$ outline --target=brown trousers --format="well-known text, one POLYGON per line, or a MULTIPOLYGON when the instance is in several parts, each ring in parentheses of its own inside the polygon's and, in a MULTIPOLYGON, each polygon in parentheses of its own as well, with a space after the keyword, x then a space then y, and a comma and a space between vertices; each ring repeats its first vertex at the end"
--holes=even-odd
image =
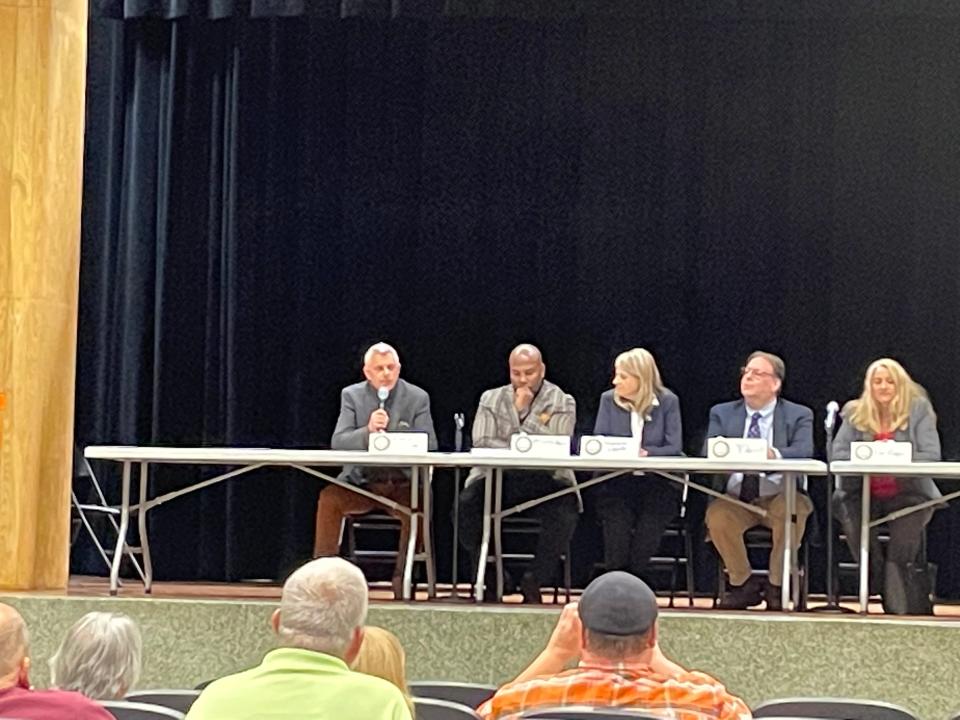
MULTIPOLYGON (((368 497, 338 485, 332 484, 322 490, 319 496, 317 509, 314 557, 336 556, 339 552, 340 535, 343 518, 349 515, 360 515, 377 509, 385 511, 400 522, 400 532, 398 554, 394 572, 394 578, 402 577, 405 561, 410 529, 410 519, 408 515, 395 511, 368 497)), ((369 491, 409 507, 410 497, 410 481, 405 478, 372 481, 363 487, 369 491)))
MULTIPOLYGON (((762 517, 736 504, 717 498, 707 507, 706 522, 710 537, 728 572, 730 583, 735 586, 743 585, 751 576, 752 572, 743 536, 747 529, 759 525, 770 527, 772 534, 772 545, 769 563, 769 582, 776 586, 782 585, 784 540, 785 496, 781 494, 756 499, 753 503, 767 510, 767 515, 762 517)), ((812 510, 812 503, 806 495, 796 493, 796 509, 795 542, 798 547, 804 531, 807 519, 812 510)))

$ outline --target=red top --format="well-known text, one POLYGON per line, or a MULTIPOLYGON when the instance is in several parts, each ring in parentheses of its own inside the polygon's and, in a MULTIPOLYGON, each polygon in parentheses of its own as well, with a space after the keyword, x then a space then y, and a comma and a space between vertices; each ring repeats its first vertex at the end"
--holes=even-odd
POLYGON ((78 693, 58 690, 30 690, 20 687, 10 687, 0 691, 0 717, 24 720, 114 720, 113 715, 102 706, 78 693))
MULTIPOLYGON (((895 477, 888 475, 878 475, 876 476, 870 476, 870 491, 872 496, 878 499, 889 499, 897 495, 899 491, 899 486, 895 477)), ((894 432, 887 431, 874 433, 874 441, 893 440, 895 436, 894 432)))

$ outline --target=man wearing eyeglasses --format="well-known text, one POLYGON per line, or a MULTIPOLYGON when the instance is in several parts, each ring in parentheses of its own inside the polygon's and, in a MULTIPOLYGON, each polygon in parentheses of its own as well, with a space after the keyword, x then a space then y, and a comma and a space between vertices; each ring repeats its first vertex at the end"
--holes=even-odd
MULTIPOLYGON (((781 610, 781 591, 783 565, 785 500, 781 474, 754 474, 734 473, 726 478, 725 492, 728 496, 764 509, 767 515, 761 516, 740 505, 720 499, 714 500, 707 509, 706 522, 710 537, 726 568, 731 588, 720 607, 727 609, 744 609, 760 603, 765 597, 768 610, 781 610), (768 580, 765 587, 753 576, 743 536, 748 529, 760 524, 771 529, 772 537, 768 580)), ((711 408, 707 437, 763 438, 767 440, 769 458, 810 458, 813 453, 813 414, 811 409, 781 398, 780 394, 786 367, 781 357, 757 350, 751 354, 741 371, 740 388, 742 399, 716 405, 711 408)), ((797 494, 795 541, 799 545, 812 505, 808 496, 797 494)))

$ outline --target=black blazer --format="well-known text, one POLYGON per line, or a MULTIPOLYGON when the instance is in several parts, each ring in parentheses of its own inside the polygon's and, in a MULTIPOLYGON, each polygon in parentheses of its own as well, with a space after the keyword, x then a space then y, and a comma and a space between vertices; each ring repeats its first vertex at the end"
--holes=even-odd
MULTIPOLYGON (((652 407, 644 421, 641 442, 641 447, 653 456, 682 456, 682 423, 678 397, 671 391, 665 388, 657 397, 659 405, 652 407)), ((602 394, 593 434, 621 437, 630 437, 632 433, 630 412, 617 405, 614 400, 614 390, 610 389, 602 394)))

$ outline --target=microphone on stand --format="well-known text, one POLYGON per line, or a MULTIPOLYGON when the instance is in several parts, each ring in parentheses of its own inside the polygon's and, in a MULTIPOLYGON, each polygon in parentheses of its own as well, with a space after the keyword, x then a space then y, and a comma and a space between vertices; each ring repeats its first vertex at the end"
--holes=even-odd
MULTIPOLYGON (((454 493, 452 518, 453 524, 452 571, 451 583, 452 587, 451 600, 460 600, 459 589, 459 516, 460 478, 460 467, 456 465, 454 480, 454 493)), ((453 416, 455 428, 454 443, 456 453, 462 452, 463 438, 463 431, 465 424, 465 415, 457 411, 453 416)), ((468 591, 467 601, 470 597, 468 591)))
POLYGON ((832 432, 835 428, 836 418, 839 411, 839 404, 835 401, 830 401, 826 407, 826 415, 824 423, 824 426, 828 436, 828 440, 832 440, 832 432))
POLYGON ((379 401, 379 409, 383 410, 390 393, 390 390, 386 387, 380 387, 377 392, 377 394, 379 401))
POLYGON ((463 429, 465 425, 465 417, 463 413, 454 413, 455 433, 455 452, 462 452, 463 436, 463 429))

